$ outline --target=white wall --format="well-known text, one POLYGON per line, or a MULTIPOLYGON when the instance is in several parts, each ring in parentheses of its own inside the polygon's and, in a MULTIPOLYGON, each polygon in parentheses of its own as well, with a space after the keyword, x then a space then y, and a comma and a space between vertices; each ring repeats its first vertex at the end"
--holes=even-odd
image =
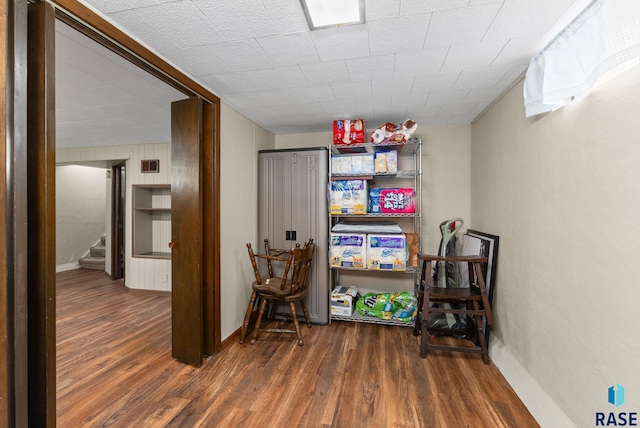
POLYGON ((638 370, 640 343, 636 320, 640 274, 639 252, 640 184, 640 67, 636 68, 599 88, 580 103, 538 117, 525 119, 521 83, 514 88, 472 127, 471 205, 472 227, 501 236, 495 303, 496 323, 491 351, 494 361, 543 427, 595 426, 595 412, 640 412, 640 377, 638 370), (607 388, 616 382, 627 388, 627 404, 617 409, 607 403, 607 388))
POLYGON ((60 271, 78 268, 77 260, 86 255, 90 248, 97 243, 101 236, 105 234, 104 214, 106 210, 107 196, 105 192, 106 182, 106 169, 74 165, 56 166, 56 270, 60 271))
POLYGON ((163 259, 153 259, 133 257, 131 245, 131 185, 136 184, 170 184, 170 143, 149 143, 128 145, 63 149, 57 149, 56 154, 56 162, 63 163, 105 160, 126 159, 126 183, 125 218, 125 283, 129 288, 171 291, 171 261, 163 259), (141 159, 160 159, 160 173, 140 173, 140 163, 141 159))
POLYGON ((242 324, 251 293, 251 284, 254 280, 252 269, 245 244, 250 242, 255 249, 258 241, 257 232, 258 215, 257 198, 257 182, 258 150, 274 149, 274 135, 249 120, 223 102, 221 106, 221 190, 220 194, 221 250, 221 336, 223 340, 237 330, 242 324))

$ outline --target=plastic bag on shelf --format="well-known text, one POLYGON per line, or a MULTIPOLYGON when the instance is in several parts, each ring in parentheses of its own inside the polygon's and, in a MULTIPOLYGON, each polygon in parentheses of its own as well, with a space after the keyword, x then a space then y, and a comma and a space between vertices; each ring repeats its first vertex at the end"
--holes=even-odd
POLYGON ((387 293, 368 293, 358 300, 356 304, 356 309, 360 315, 367 316, 374 316, 383 319, 390 320, 392 319, 407 322, 413 322, 417 313, 417 298, 411 293, 404 291, 403 292, 387 293))

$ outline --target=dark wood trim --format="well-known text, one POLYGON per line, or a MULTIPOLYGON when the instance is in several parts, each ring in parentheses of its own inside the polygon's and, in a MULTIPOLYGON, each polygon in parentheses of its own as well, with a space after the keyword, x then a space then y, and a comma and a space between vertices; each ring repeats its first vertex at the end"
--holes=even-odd
POLYGON ((39 2, 28 5, 29 17, 27 108, 28 128, 27 142, 28 200, 28 289, 29 397, 29 426, 56 426, 56 324, 55 249, 56 245, 55 190, 55 10, 49 3, 39 2))
POLYGON ((52 0, 53 3, 59 6, 56 12, 59 19, 91 38, 97 41, 172 86, 189 96, 197 95, 214 104, 219 104, 220 98, 184 74, 167 63, 153 52, 141 44, 121 30, 76 0, 52 0))
POLYGON ((220 214, 220 184, 221 180, 220 169, 221 162, 220 149, 220 103, 213 104, 214 115, 213 128, 213 157, 212 162, 213 174, 213 210, 212 214, 213 218, 213 264, 214 308, 214 350, 216 354, 222 350, 221 335, 221 294, 220 265, 221 242, 220 233, 221 229, 220 214))
POLYGON ((28 402, 28 367, 27 258, 27 199, 26 168, 27 150, 26 146, 27 118, 26 91, 27 83, 25 70, 27 66, 27 0, 0 2, 0 47, 2 83, 0 113, 4 126, 0 130, 4 143, 0 147, 0 173, 4 178, 4 185, 0 187, 0 203, 2 207, 0 219, 0 303, 4 309, 0 311, 0 334, 3 339, 0 346, 0 426, 25 426, 29 423, 28 402))
POLYGON ((120 247, 124 250, 124 222, 125 220, 123 191, 126 185, 125 180, 126 174, 123 173, 124 163, 112 166, 111 171, 111 221, 111 234, 110 247, 111 259, 110 278, 113 280, 124 278, 123 266, 124 252, 120 247))
POLYGON ((204 102, 202 106, 202 132, 203 138, 202 142, 203 178, 202 184, 203 206, 203 320, 203 355, 211 355, 215 354, 214 297, 214 225, 213 218, 214 206, 213 175, 214 141, 213 134, 214 120, 212 104, 204 102))

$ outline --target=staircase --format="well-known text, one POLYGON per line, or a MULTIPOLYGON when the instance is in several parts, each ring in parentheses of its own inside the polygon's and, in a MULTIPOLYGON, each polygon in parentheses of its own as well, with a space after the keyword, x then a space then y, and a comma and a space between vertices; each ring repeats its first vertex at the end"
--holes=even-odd
POLYGON ((78 260, 80 267, 84 269, 98 270, 105 271, 105 236, 102 236, 100 240, 97 244, 90 248, 90 251, 82 258, 78 260))

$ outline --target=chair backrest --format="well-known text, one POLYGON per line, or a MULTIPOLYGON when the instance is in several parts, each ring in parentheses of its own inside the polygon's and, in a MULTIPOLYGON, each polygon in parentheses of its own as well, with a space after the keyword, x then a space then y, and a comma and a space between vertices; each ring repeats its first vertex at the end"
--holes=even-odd
POLYGON ((313 239, 309 239, 301 249, 298 245, 294 250, 294 268, 291 279, 291 295, 302 293, 306 290, 308 284, 308 280, 311 268, 315 246, 313 239))
MULTIPOLYGON (((246 244, 249 256, 254 272, 255 279, 257 284, 262 285, 264 281, 268 278, 273 278, 273 270, 271 262, 274 261, 286 262, 282 278, 281 288, 284 287, 287 276, 294 260, 295 249, 290 250, 273 250, 269 249, 267 240, 265 240, 265 246, 266 254, 255 254, 250 243, 246 244), (268 267, 268 277, 265 277, 261 275, 257 262, 257 258, 266 260, 268 267)), ((299 249, 299 244, 297 244, 296 249, 299 249)))

